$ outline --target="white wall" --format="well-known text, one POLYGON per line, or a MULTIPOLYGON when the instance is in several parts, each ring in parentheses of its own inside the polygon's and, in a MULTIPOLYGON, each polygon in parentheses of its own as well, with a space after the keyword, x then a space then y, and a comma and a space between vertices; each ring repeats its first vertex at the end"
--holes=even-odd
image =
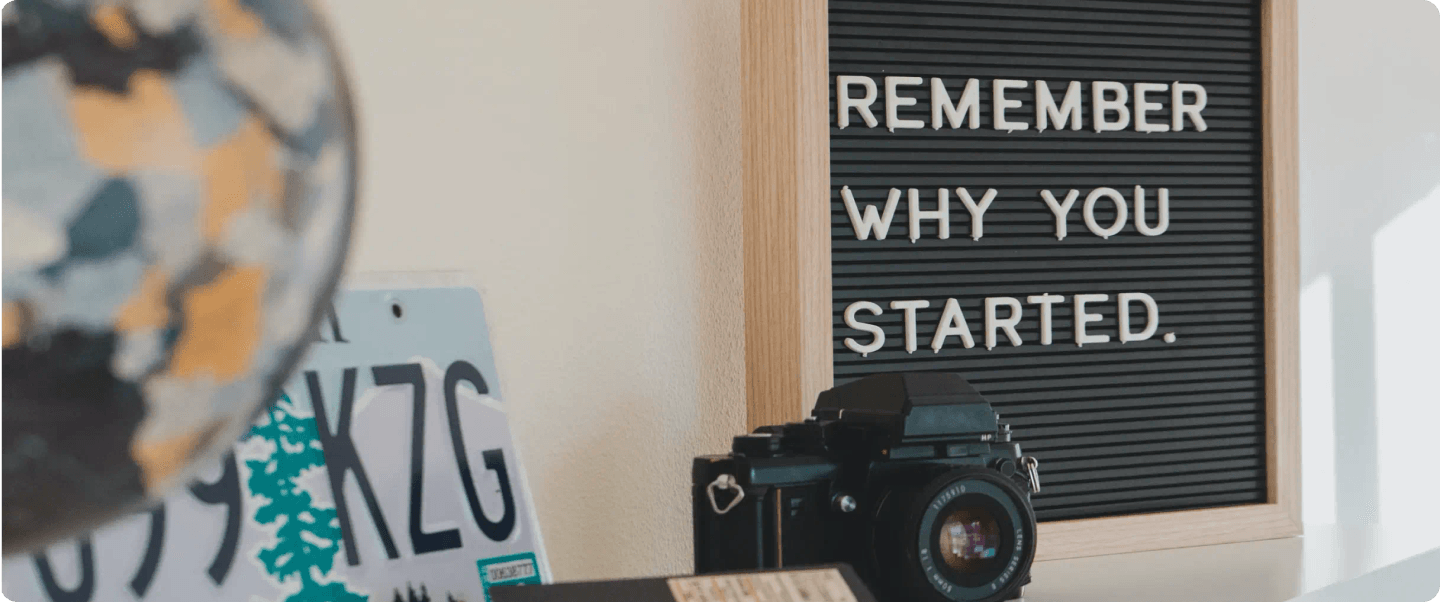
POLYGON ((1306 522, 1344 523, 1436 521, 1435 475, 1440 473, 1440 386, 1440 325, 1429 317, 1440 294, 1440 74, 1440 11, 1427 0, 1300 0, 1300 63, 1302 283, 1302 394, 1306 522))
MULTIPOLYGON (((466 270, 485 283, 499 364, 556 576, 566 580, 685 571, 690 565, 688 462, 693 454, 722 451, 743 425, 739 105, 739 0, 612 0, 605 2, 507 2, 496 0, 427 0, 403 9, 378 1, 329 3, 358 91, 365 156, 362 217, 351 270, 466 270)), ((1423 321, 1417 295, 1437 298, 1440 209, 1440 13, 1424 0, 1301 0, 1303 360, 1307 521, 1322 523, 1418 518, 1429 501, 1413 495, 1440 456, 1436 348, 1421 343, 1440 337, 1434 322, 1423 321)))
POLYGON ((687 571, 690 567, 689 466, 694 454, 723 452, 744 426, 742 322, 738 1, 613 0, 605 2, 430 0, 405 5, 370 1, 329 1, 329 12, 350 66, 362 130, 363 205, 351 270, 465 270, 483 283, 502 384, 537 505, 554 574, 566 580, 687 571))

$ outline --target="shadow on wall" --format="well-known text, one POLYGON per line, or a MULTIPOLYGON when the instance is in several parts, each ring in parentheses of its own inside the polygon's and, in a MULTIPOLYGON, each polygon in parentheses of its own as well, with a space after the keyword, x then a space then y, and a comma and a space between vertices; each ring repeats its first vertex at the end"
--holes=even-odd
POLYGON ((1308 0, 1300 3, 1301 238, 1302 300, 1302 397, 1305 520, 1310 523, 1402 523, 1412 520, 1436 521, 1426 489, 1440 450, 1440 440, 1431 433, 1440 420, 1440 393, 1430 375, 1440 368, 1440 328, 1425 323, 1431 301, 1440 295, 1440 77, 1440 10, 1428 0, 1308 0))

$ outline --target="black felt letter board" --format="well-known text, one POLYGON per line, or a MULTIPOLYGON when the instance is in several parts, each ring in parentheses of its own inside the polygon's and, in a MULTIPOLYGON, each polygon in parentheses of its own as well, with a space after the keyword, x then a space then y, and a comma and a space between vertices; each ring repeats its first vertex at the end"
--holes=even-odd
MULTIPOLYGON (((1042 522, 1264 502, 1266 498, 1260 55, 1259 0, 1155 1, 1121 0, 988 0, 881 2, 829 1, 830 123, 834 363, 836 384, 881 371, 952 371, 962 374, 993 402, 1026 451, 1040 459, 1044 490, 1034 501, 1042 522), (1092 87, 1096 81, 1202 84, 1208 92, 1207 131, 1153 133, 1093 130, 1092 87), (920 240, 909 240, 907 198, 900 199, 886 240, 858 240, 840 191, 849 186, 859 207, 883 208, 890 188, 919 190, 922 210, 936 209, 940 187, 950 189, 950 239, 939 240, 936 220, 923 221, 920 240), (1159 188, 1170 190, 1169 231, 1153 238, 1137 232, 1133 204, 1124 230, 1104 240, 1087 227, 1080 208, 1090 190, 1116 188, 1130 204, 1137 184, 1149 193, 1149 221, 1153 225, 1159 188), (1002 336, 994 350, 985 349, 985 298, 1064 295, 1053 307, 1053 345, 1040 345, 1039 307, 1024 303, 1018 348, 1002 336), (931 128, 930 79, 940 77, 954 102, 972 77, 980 81, 981 127, 931 128), (1082 82, 1084 129, 1035 131, 1035 80, 1045 80, 1058 102, 1071 81, 1082 82), (1148 293, 1158 304, 1159 332, 1147 341, 1118 342, 1117 294, 1148 293), (837 127, 835 86, 838 76, 869 76, 879 88, 872 110, 881 125, 870 129, 853 110, 847 129, 837 127), (898 108, 898 118, 924 121, 923 129, 885 129, 885 76, 917 76, 926 84, 903 88, 918 104, 898 108), (872 341, 870 333, 846 326, 846 307, 865 300, 881 306, 883 315, 858 314, 887 333, 885 346, 865 357, 845 346, 844 340, 872 341), (948 299, 958 299, 977 346, 967 349, 953 336, 938 354, 929 345, 948 299), (1109 301, 1088 306, 1103 317, 1088 332, 1111 336, 1110 343, 1076 346, 1072 298, 1078 294, 1107 294, 1109 301), (1030 124, 1028 132, 993 129, 992 90, 996 78, 1028 82, 1007 94, 1022 107, 1008 111, 1009 120, 1030 124), (972 240, 971 216, 953 191, 965 186, 977 201, 988 188, 998 190, 979 241, 972 240), (1041 189, 1063 199, 1071 188, 1081 191, 1061 242, 1041 189), (916 311, 918 350, 906 352, 904 311, 891 309, 891 301, 927 300, 930 307, 916 311)), ((1108 226, 1117 218, 1113 203, 1099 202, 1095 221, 1108 226)), ((1171 123, 1169 93, 1154 95, 1164 106, 1150 120, 1171 123)), ((1131 322, 1143 326, 1147 313, 1134 303, 1131 322)))

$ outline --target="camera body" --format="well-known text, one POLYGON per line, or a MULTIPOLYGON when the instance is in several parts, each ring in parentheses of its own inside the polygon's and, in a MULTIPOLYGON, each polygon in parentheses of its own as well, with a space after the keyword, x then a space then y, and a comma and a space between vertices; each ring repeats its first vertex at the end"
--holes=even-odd
POLYGON ((1037 462, 1023 454, 988 402, 957 374, 909 373, 871 376, 822 392, 811 417, 799 423, 763 427, 734 439, 731 455, 697 457, 693 466, 693 515, 696 573, 768 569, 840 562, 850 563, 882 601, 985 602, 1018 598, 1034 558, 1036 525, 1029 494, 1039 491, 1037 462))

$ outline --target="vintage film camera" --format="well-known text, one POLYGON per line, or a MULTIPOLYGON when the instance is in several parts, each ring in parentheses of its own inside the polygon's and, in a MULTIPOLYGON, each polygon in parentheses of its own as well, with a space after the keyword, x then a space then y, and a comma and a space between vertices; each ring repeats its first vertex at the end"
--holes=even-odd
POLYGON ((731 455, 698 457, 693 464, 693 521, 696 573, 845 562, 851 564, 884 602, 985 602, 1018 598, 1027 582, 1035 552, 1036 522, 1029 495, 1040 490, 1036 461, 1022 453, 988 402, 957 374, 909 373, 870 376, 821 393, 812 416, 803 422, 758 428, 754 434, 735 437, 731 455))

